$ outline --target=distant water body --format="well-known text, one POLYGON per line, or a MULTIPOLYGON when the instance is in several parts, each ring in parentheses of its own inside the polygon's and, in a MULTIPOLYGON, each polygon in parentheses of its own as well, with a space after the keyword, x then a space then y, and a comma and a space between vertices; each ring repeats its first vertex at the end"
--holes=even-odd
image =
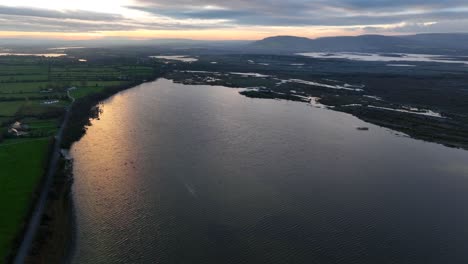
MULTIPOLYGON (((360 61, 371 61, 394 62, 424 62, 443 63, 447 63, 464 64, 468 65, 468 61, 466 56, 454 56, 454 57, 443 55, 417 54, 394 53, 386 54, 369 53, 347 52, 328 53, 316 52, 312 52, 308 53, 299 53, 298 55, 315 58, 326 59, 344 59, 360 61)), ((399 64, 390 64, 386 66, 394 66, 399 64)), ((416 65, 407 65, 413 67, 416 65)))
POLYGON ((247 98, 238 94, 238 90, 223 87, 182 85, 162 79, 117 94, 105 102, 100 120, 95 120, 84 138, 73 146, 71 153, 75 160, 73 194, 76 219, 76 243, 72 263, 365 263, 468 263, 468 152, 411 139, 367 123, 347 114, 312 107, 305 103, 247 98), (370 131, 358 131, 357 127, 369 127, 370 131))
POLYGON ((47 57, 60 57, 65 56, 68 54, 58 53, 0 53, 0 56, 30 56, 47 57))

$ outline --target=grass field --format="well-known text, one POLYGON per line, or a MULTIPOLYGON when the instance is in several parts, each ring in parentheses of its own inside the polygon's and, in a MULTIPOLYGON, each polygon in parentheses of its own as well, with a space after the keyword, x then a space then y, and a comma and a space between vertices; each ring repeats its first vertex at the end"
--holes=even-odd
POLYGON ((53 82, 47 82, 43 81, 45 82, 22 82, 0 83, 0 94, 11 93, 16 93, 35 92, 39 92, 42 88, 46 88, 48 84, 50 84, 53 82))
POLYGON ((62 108, 69 105, 70 101, 59 101, 58 103, 50 105, 46 105, 42 104, 43 100, 27 101, 21 100, 23 101, 0 102, 0 116, 5 117, 13 117, 17 114, 26 115, 34 115, 46 113, 52 109, 57 108, 62 108))
POLYGON ((96 87, 81 87, 78 89, 74 90, 70 92, 71 96, 72 96, 76 99, 78 99, 86 96, 90 94, 102 91, 105 87, 103 86, 100 86, 96 87))
POLYGON ((58 126, 58 122, 57 121, 53 119, 45 120, 36 119, 28 118, 30 119, 25 119, 25 122, 28 123, 31 129, 37 129, 47 127, 56 127, 58 126))
POLYGON ((28 103, 25 101, 13 101, 11 102, 1 102, 0 105, 0 116, 14 116, 17 111, 24 105, 28 103))
POLYGON ((37 135, 52 136, 56 134, 59 128, 59 122, 55 119, 43 119, 29 118, 28 118, 21 120, 25 123, 29 125, 30 130, 29 132, 34 135, 37 135))
POLYGON ((31 74, 29 75, 13 75, 1 76, 0 74, 0 82, 14 82, 33 81, 46 81, 48 80, 48 76, 47 74, 39 75, 35 75, 31 74))
POLYGON ((140 65, 110 64, 91 65, 80 63, 66 58, 45 60, 41 58, 27 57, 0 57, 0 133, 4 133, 5 140, 0 139, 0 264, 11 249, 12 243, 26 220, 25 218, 32 201, 32 195, 37 188, 41 176, 44 172, 46 163, 50 138, 57 133, 60 120, 60 114, 71 102, 66 99, 67 93, 67 88, 76 87, 70 94, 77 99, 102 91, 108 87, 120 86, 134 80, 140 80, 150 78, 154 73, 154 68, 140 65), (5 134, 9 124, 15 121, 19 121, 29 126, 28 133, 24 138, 12 138, 13 136, 5 134), (60 100, 59 103, 48 105, 40 104, 47 100, 60 100))
POLYGON ((12 117, 0 117, 0 127, 2 123, 5 122, 9 121, 11 118, 12 117))
POLYGON ((25 139, 21 140, 7 140, 0 144, 0 166, 1 170, 0 185, 0 210, 2 217, 0 217, 0 261, 3 260, 11 249, 11 243, 23 225, 30 206, 32 201, 32 196, 44 172, 44 168, 47 161, 48 148, 50 140, 49 138, 43 138, 32 140, 25 139))
MULTIPOLYGON (((14 119, 18 120, 16 121, 21 120, 20 116, 36 116, 47 115, 48 113, 59 112, 64 112, 64 106, 69 104, 68 100, 61 103, 56 104, 52 105, 44 105, 39 102, 41 101, 33 101, 25 104, 21 107, 17 113, 17 118, 14 119)), ((0 105, 1 107, 1 102, 0 105)))
POLYGON ((1 65, 0 68, 0 72, 3 74, 13 74, 17 75, 26 74, 43 74, 47 73, 48 69, 45 65, 33 65, 23 64, 17 65, 13 64, 11 65, 1 65))
POLYGON ((63 97, 64 93, 62 92, 50 92, 48 93, 3 93, 5 94, 0 93, 0 100, 5 99, 9 99, 24 100, 38 98, 51 98, 49 99, 63 97))

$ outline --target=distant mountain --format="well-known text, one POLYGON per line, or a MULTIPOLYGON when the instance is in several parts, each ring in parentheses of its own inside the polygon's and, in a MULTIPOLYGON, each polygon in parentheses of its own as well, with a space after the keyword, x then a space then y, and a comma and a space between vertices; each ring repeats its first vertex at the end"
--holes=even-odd
POLYGON ((53 47, 73 46, 97 48, 122 48, 135 47, 161 49, 171 49, 185 52, 204 53, 208 54, 215 53, 255 53, 274 54, 283 53, 288 54, 302 52, 366 52, 389 53, 414 53, 460 55, 468 55, 468 33, 441 33, 437 34, 422 34, 398 36, 370 35, 326 37, 314 39, 291 36, 280 36, 270 37, 257 41, 209 41, 185 39, 134 39, 122 37, 112 37, 84 40, 37 39, 19 38, 0 38, 0 48, 17 50, 26 52, 32 47, 45 49, 53 47))
POLYGON ((259 41, 254 42, 250 46, 251 48, 266 49, 292 49, 290 48, 301 50, 306 50, 310 49, 313 44, 314 40, 307 38, 303 37, 287 36, 276 36, 274 37, 269 37, 259 41))
POLYGON ((459 53, 468 54, 468 34, 459 33, 447 34, 423 34, 404 36, 363 35, 359 36, 326 37, 322 38, 312 39, 307 38, 290 36, 283 36, 271 37, 249 44, 248 48, 254 51, 302 52, 312 52, 316 51, 323 52, 337 52, 341 51, 356 52, 403 52, 426 53, 459 53))

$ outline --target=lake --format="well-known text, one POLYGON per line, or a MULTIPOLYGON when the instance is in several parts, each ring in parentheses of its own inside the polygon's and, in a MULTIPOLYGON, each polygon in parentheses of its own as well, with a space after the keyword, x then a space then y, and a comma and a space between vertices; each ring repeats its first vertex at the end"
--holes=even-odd
MULTIPOLYGON (((326 59, 345 59, 349 60, 377 62, 377 61, 386 62, 424 62, 443 63, 468 64, 465 56, 448 56, 442 55, 420 54, 393 53, 387 54, 368 53, 350 52, 322 53, 323 52, 311 52, 307 53, 300 53, 296 55, 300 55, 313 58, 326 59)), ((394 66, 396 65, 401 66, 403 65, 412 67, 417 65, 394 64, 390 64, 386 66, 394 66)))
POLYGON ((72 259, 74 263, 381 263, 468 263, 468 206, 468 152, 412 139, 389 130, 366 123, 350 115, 297 102, 246 98, 238 94, 239 89, 211 86, 181 85, 164 78, 117 94, 103 103, 100 119, 94 120, 83 138, 73 145, 74 171, 73 197, 75 221, 75 240, 72 259), (368 127, 369 131, 359 131, 357 127, 368 127))

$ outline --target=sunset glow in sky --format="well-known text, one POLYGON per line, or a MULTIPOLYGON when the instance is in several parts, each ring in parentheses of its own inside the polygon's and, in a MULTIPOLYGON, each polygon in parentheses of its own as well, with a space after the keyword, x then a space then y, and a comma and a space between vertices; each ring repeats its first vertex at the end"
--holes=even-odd
POLYGON ((22 37, 84 39, 116 36, 141 39, 152 38, 230 39, 254 40, 274 35, 298 35, 312 37, 339 35, 380 34, 399 34, 437 32, 468 32, 468 0, 449 0, 445 1, 427 0, 305 0, 276 1, 268 0, 238 0, 226 1, 204 0, 85 0, 76 1, 62 0, 35 1, 31 0, 0 0, 0 37, 22 37))

